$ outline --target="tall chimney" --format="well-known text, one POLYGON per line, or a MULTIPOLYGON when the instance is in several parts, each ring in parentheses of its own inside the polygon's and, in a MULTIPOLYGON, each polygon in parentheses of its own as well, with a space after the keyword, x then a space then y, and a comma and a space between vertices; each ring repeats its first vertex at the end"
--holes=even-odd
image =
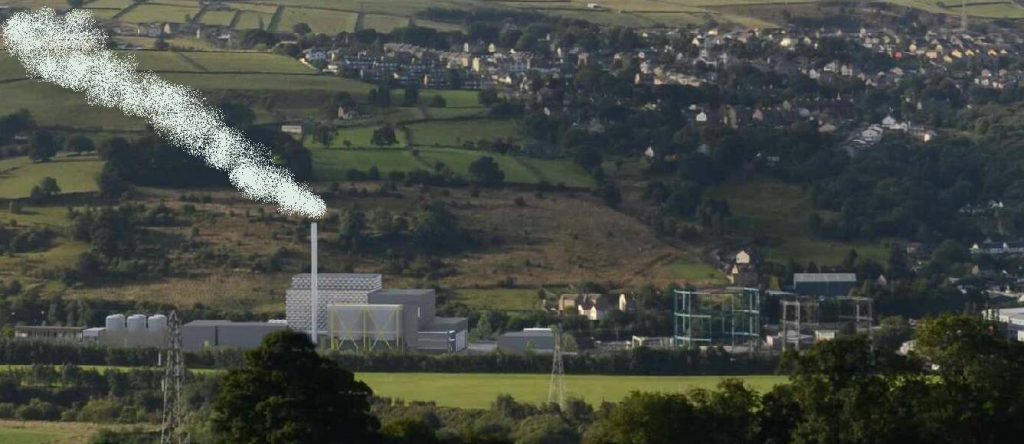
POLYGON ((311 324, 310 337, 315 346, 318 342, 318 310, 319 306, 318 283, 317 269, 318 269, 317 259, 318 253, 317 249, 318 245, 318 237, 317 222, 312 222, 310 228, 311 256, 311 324))

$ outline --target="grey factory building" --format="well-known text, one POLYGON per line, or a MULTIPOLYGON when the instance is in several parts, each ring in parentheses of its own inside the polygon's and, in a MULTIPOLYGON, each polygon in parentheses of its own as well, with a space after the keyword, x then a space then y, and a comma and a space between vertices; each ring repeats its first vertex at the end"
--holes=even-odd
POLYGON ((497 344, 497 349, 505 353, 522 354, 528 351, 540 353, 553 353, 555 345, 555 336, 551 328, 527 328, 522 331, 505 333, 498 337, 497 344))
POLYGON ((182 346, 185 351, 192 352, 214 347, 225 348, 234 348, 246 350, 258 347, 266 335, 276 331, 284 330, 288 328, 287 324, 283 322, 234 322, 226 320, 196 320, 182 325, 182 346))
MULTIPOLYGON (((432 289, 382 289, 382 277, 378 274, 358 274, 318 273, 319 310, 318 315, 318 341, 333 349, 359 351, 384 350, 416 350, 426 352, 456 352, 466 349, 468 324, 465 318, 436 317, 436 292, 432 289)), ((298 331, 310 332, 311 303, 310 274, 299 274, 292 277, 292 287, 286 291, 286 315, 289 328, 298 331)))
POLYGON ((832 297, 847 296, 857 285, 857 279, 855 273, 795 273, 793 277, 793 291, 799 295, 832 297))

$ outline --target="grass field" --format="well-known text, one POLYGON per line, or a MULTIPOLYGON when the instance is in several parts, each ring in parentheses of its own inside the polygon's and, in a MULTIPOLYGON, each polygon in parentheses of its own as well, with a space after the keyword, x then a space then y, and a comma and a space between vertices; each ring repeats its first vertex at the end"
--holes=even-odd
MULTIPOLYGON (((356 378, 366 383, 377 396, 413 401, 434 402, 441 406, 477 409, 488 409, 498 396, 508 394, 518 401, 536 404, 547 402, 550 374, 431 373, 379 373, 362 372, 356 374, 356 378)), ((726 376, 649 376, 615 375, 565 375, 566 396, 580 398, 596 407, 603 402, 618 402, 633 391, 646 392, 679 393, 696 389, 713 390, 726 376)), ((740 379, 749 389, 764 392, 787 381, 787 377, 779 375, 745 375, 728 378, 740 379)), ((94 370, 126 369, 122 367, 86 366, 94 370)), ((27 368, 27 366, 14 366, 18 368, 27 368)))
MULTIPOLYGON (((0 443, 7 444, 80 444, 89 442, 101 429, 133 429, 140 426, 136 425, 114 424, 98 424, 78 422, 23 421, 5 420, 0 420, 0 443)), ((143 429, 152 429, 153 425, 143 425, 143 429)))
MULTIPOLYGON (((436 162, 442 162, 456 174, 467 178, 470 163, 484 156, 490 156, 499 164, 499 168, 505 173, 505 181, 511 183, 531 184, 545 180, 552 184, 562 183, 568 186, 585 188, 592 186, 592 179, 581 169, 568 161, 529 159, 478 151, 450 148, 418 148, 418 157, 408 150, 392 148, 380 149, 331 149, 313 148, 314 176, 319 181, 343 180, 347 171, 351 169, 366 171, 375 166, 384 174, 393 171, 411 171, 417 169, 432 171, 436 162)), ((349 137, 343 132, 341 138, 349 137)))
POLYGON ((93 157, 75 157, 59 156, 51 162, 34 163, 26 157, 22 157, 0 160, 0 198, 17 198, 28 197, 33 186, 37 185, 43 177, 51 177, 56 179, 62 193, 90 192, 98 190, 95 179, 102 168, 103 162, 93 157))
POLYGON ((389 15, 367 14, 363 16, 362 29, 373 29, 379 32, 387 33, 392 31, 396 28, 408 26, 409 18, 389 15))
POLYGON ((813 261, 820 265, 832 265, 840 263, 851 249, 855 249, 860 257, 884 261, 889 251, 882 243, 851 243, 830 241, 818 239, 809 231, 807 220, 813 211, 809 194, 798 187, 787 185, 774 181, 753 182, 729 184, 712 190, 710 196, 728 200, 733 217, 730 227, 740 233, 772 242, 772 246, 765 252, 766 259, 783 263, 790 259, 803 263, 813 261))
POLYGON ((413 144, 419 146, 436 146, 461 147, 467 142, 475 143, 480 140, 491 140, 501 139, 516 142, 521 142, 523 138, 515 120, 475 119, 476 120, 452 121, 439 121, 416 123, 407 126, 413 131, 413 144))
POLYGON ((245 29, 265 29, 271 22, 274 13, 264 13, 252 11, 242 11, 239 20, 235 25, 236 29, 244 30, 245 29))
POLYGON ((537 310, 540 306, 540 300, 538 296, 538 290, 529 288, 492 288, 488 289, 456 289, 454 300, 474 310, 521 311, 537 310))
POLYGON ((170 5, 160 4, 141 4, 118 18, 122 21, 132 23, 160 23, 164 22, 177 23, 186 23, 186 16, 195 17, 199 10, 197 6, 170 5))
POLYGON ((145 127, 141 119, 132 118, 108 108, 91 106, 87 104, 83 95, 34 80, 26 80, 0 84, 0 115, 6 115, 22 109, 29 109, 37 123, 43 126, 65 126, 81 128, 101 128, 111 130, 137 130, 145 127))
MULTIPOLYGON (((532 403, 546 403, 550 376, 545 374, 471 374, 397 373, 359 373, 357 377, 365 382, 380 396, 404 399, 408 401, 433 401, 442 406, 469 408, 487 408, 500 394, 511 394, 516 400, 532 403)), ((565 380, 567 395, 581 398, 595 406, 604 401, 617 402, 633 391, 660 392, 682 392, 694 389, 714 389, 723 378, 718 376, 632 376, 566 375, 565 380)), ((786 381, 785 376, 758 375, 739 377, 743 382, 753 389, 764 392, 786 381)))
POLYGON ((94 0, 86 3, 85 6, 89 8, 119 9, 122 9, 134 3, 132 0, 94 0))
POLYGON ((260 73, 283 74, 314 74, 314 71, 292 58, 274 54, 246 52, 187 52, 178 54, 183 57, 202 67, 208 72, 215 73, 219 72, 228 73, 260 73))
MULTIPOLYGON (((350 146, 345 144, 346 140, 353 148, 400 148, 406 145, 404 131, 396 130, 395 132, 398 143, 390 146, 373 145, 372 138, 373 132, 380 126, 375 125, 371 126, 347 127, 340 128, 331 142, 328 146, 332 148, 344 148, 350 146)), ((320 144, 313 142, 309 142, 310 147, 323 148, 320 144)))
POLYGON ((235 11, 215 10, 217 11, 206 11, 201 18, 201 23, 206 25, 221 26, 229 26, 236 13, 235 11))
POLYGON ((57 423, 51 424, 42 424, 28 425, 11 422, 0 423, 0 442, 7 444, 47 444, 81 442, 76 440, 83 438, 80 431, 66 427, 66 425, 57 423))
POLYGON ((354 32, 356 25, 358 14, 353 12, 349 12, 319 9, 293 8, 286 6, 276 31, 290 31, 296 23, 307 23, 314 33, 321 33, 333 35, 343 32, 354 32))

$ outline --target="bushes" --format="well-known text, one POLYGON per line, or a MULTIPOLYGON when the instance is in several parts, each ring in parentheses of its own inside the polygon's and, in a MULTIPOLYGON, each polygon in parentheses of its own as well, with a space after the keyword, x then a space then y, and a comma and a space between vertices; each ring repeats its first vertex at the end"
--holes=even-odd
POLYGON ((57 420, 60 416, 60 410, 54 404, 34 398, 27 404, 16 407, 14 414, 15 417, 22 420, 57 420))

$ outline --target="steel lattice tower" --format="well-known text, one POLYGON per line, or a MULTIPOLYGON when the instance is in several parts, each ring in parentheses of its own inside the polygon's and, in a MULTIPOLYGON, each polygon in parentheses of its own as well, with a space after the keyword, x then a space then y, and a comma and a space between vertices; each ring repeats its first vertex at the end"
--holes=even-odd
POLYGON ((164 368, 164 375, 162 380, 163 402, 163 408, 161 434, 161 444, 187 444, 191 441, 187 428, 187 402, 183 395, 183 390, 185 375, 185 366, 182 345, 181 323, 176 311, 172 311, 168 321, 168 343, 165 351, 164 368))
POLYGON ((555 345, 554 343, 553 357, 552 372, 549 386, 548 403, 556 403, 563 408, 565 407, 565 395, 564 372, 561 344, 561 335, 557 332, 554 337, 555 345))

